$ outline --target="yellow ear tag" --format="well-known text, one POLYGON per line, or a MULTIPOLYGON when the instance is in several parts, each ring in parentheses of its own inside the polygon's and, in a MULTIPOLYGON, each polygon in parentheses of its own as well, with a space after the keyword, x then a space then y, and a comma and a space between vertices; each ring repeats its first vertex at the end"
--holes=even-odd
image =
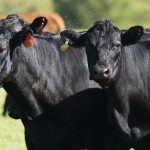
POLYGON ((69 49, 70 48, 68 44, 69 42, 68 38, 63 45, 61 47, 61 51, 63 52, 67 52, 69 49))

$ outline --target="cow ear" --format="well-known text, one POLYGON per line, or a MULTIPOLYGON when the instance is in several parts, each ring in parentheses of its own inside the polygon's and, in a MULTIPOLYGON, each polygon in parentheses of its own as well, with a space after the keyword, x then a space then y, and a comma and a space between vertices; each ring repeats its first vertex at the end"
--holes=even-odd
POLYGON ((85 42, 85 35, 86 33, 81 32, 77 32, 70 30, 67 30, 63 31, 60 33, 62 40, 66 43, 67 40, 67 44, 70 46, 76 47, 80 47, 84 46, 85 42))
POLYGON ((38 17, 36 18, 35 18, 31 24, 30 23, 29 27, 33 32, 35 34, 40 34, 40 36, 43 32, 44 27, 47 25, 48 21, 49 20, 45 17, 38 17))
POLYGON ((36 42, 35 38, 33 36, 33 31, 29 29, 27 30, 26 31, 23 36, 23 45, 27 48, 29 48, 33 46, 36 42))
POLYGON ((144 32, 144 28, 141 26, 134 26, 128 29, 128 30, 121 34, 121 41, 123 46, 128 45, 134 44, 138 42, 141 38, 144 32))

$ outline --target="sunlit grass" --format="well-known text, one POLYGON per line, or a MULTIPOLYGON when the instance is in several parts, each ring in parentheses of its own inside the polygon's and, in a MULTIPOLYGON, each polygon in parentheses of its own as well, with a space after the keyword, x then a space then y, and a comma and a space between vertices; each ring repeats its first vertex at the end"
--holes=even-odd
POLYGON ((26 147, 24 141, 24 131, 23 126, 20 120, 14 120, 8 117, 3 117, 1 114, 2 114, 3 106, 4 101, 5 97, 6 94, 4 90, 1 89, 0 91, 0 150, 26 150, 26 147))

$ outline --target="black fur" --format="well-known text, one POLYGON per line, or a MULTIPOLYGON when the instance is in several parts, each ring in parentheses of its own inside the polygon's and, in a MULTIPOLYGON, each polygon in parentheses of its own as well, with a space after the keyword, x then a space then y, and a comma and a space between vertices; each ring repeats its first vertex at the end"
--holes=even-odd
POLYGON ((109 128, 106 115, 107 115, 107 108, 106 110, 107 103, 106 98, 102 90, 98 89, 89 89, 78 93, 65 99, 58 104, 52 107, 45 113, 39 116, 32 119, 32 120, 27 119, 23 119, 26 130, 29 135, 31 144, 26 146, 33 147, 30 149, 43 150, 41 149, 48 150, 50 149, 55 150, 65 150, 86 148, 89 150, 93 150, 106 149, 107 141, 109 133, 109 128))
POLYGON ((149 97, 150 85, 149 67, 150 59, 150 44, 149 40, 145 41, 142 41, 132 46, 124 47, 124 48, 121 53, 121 59, 119 63, 119 73, 117 79, 114 84, 110 87, 109 92, 110 90, 110 96, 113 103, 113 109, 117 111, 116 112, 120 114, 118 118, 116 114, 114 117, 118 123, 120 119, 121 116, 123 119, 125 123, 126 121, 126 124, 120 124, 120 122, 118 126, 122 131, 122 135, 126 136, 127 135, 128 137, 128 141, 136 148, 134 149, 150 149, 150 130, 149 126, 150 122, 149 116, 150 118, 150 110, 149 106, 150 96, 149 97), (126 135, 125 129, 127 129, 127 127, 130 132, 126 135))
POLYGON ((9 95, 7 95, 5 101, 3 108, 3 110, 2 115, 5 116, 8 114, 11 118, 16 119, 20 119, 20 110, 19 110, 17 105, 13 98, 9 95))
MULTIPOLYGON (((86 47, 86 51, 88 60, 90 75, 92 79, 93 79, 106 89, 105 90, 107 96, 108 106, 108 118, 112 126, 112 130, 110 138, 110 142, 107 149, 120 150, 127 150, 132 147, 134 147, 137 149, 150 149, 149 142, 149 125, 150 121, 149 110, 149 81, 150 83, 149 74, 149 65, 150 57, 149 52, 150 46, 149 41, 142 41, 137 44, 126 47, 123 45, 128 45, 133 44, 138 42, 143 34, 143 29, 141 26, 137 26, 133 27, 126 31, 122 33, 114 26, 107 20, 102 22, 97 23, 89 30, 84 34, 86 40, 82 46, 86 47)), ((74 34, 78 34, 78 39, 77 48, 81 37, 84 36, 79 33, 72 33, 74 34)), ((72 39, 67 34, 70 32, 66 31, 66 38, 72 39)), ((74 39, 74 46, 76 42, 74 39)), ((65 36, 65 30, 63 34, 65 36)), ((82 37, 81 42, 82 44, 82 37)))
MULTIPOLYGON (((92 86, 89 80, 89 75, 85 50, 81 51, 75 48, 71 48, 70 52, 64 54, 60 50, 61 45, 64 43, 59 35, 51 35, 47 37, 42 37, 37 35, 33 37, 36 39, 36 44, 31 48, 25 48, 20 40, 22 31, 16 34, 10 34, 10 37, 6 36, 9 31, 5 30, 1 30, 4 32, 0 34, 0 46, 3 45, 5 46, 5 50, 0 55, 0 63, 2 64, 0 67, 0 84, 2 84, 5 90, 14 98, 18 105, 21 111, 21 118, 23 123, 25 127, 26 141, 28 148, 32 150, 38 149, 38 144, 35 149, 35 145, 39 143, 39 149, 41 149, 41 144, 43 145, 44 139, 52 135, 51 139, 49 139, 50 143, 46 143, 45 148, 49 147, 53 150, 60 150, 59 144, 64 143, 64 147, 67 146, 64 141, 70 139, 71 146, 76 146, 76 140, 78 141, 78 138, 76 139, 76 130, 74 130, 75 133, 64 133, 68 135, 59 139, 57 136, 55 141, 53 138, 57 134, 54 132, 58 132, 58 135, 63 134, 65 130, 63 126, 59 129, 55 128, 53 124, 61 124, 61 118, 59 121, 59 118, 51 122, 51 115, 43 119, 34 123, 34 119, 38 118, 52 109, 57 104, 61 102, 65 98, 83 90, 87 89, 92 86), (39 134, 35 133, 43 121, 46 122, 46 126, 39 134), (48 134, 48 129, 52 130, 53 134, 48 134), (71 140, 69 135, 73 136, 71 140), (41 140, 41 143, 35 140, 41 140), (33 120, 33 123, 29 120, 33 120), (19 40, 19 42, 15 41, 19 40), (56 142, 58 142, 56 146, 56 142)), ((82 130, 77 131, 81 134, 85 136, 84 141, 87 141, 87 144, 86 144, 80 140, 81 144, 80 147, 81 149, 83 144, 86 148, 88 144, 91 144, 87 147, 92 150, 96 148, 91 148, 97 144, 92 144, 93 142, 98 144, 98 146, 105 147, 106 145, 106 140, 102 138, 103 142, 97 142, 92 138, 93 141, 85 138, 89 137, 86 134, 94 131, 88 129, 84 135, 82 130)), ((87 94, 80 97, 79 93, 79 99, 77 95, 74 99, 80 100, 76 103, 78 106, 78 102, 84 100, 85 103, 93 100, 94 97, 87 99, 87 94)), ((99 132, 95 132, 95 137, 103 137, 107 136, 105 128, 98 128, 102 131, 100 136, 99 132)), ((96 123, 101 124, 100 122, 105 123, 106 118, 106 114, 104 112, 103 114, 101 114, 105 116, 95 123, 95 130, 96 128, 96 123)), ((68 107, 72 107, 72 104, 66 104, 60 108, 66 111, 71 111, 67 109, 65 110, 65 106, 68 107)), ((75 126, 78 128, 78 125, 76 126, 76 120, 80 119, 80 116, 76 116, 74 122, 75 120, 75 126)), ((84 103, 79 110, 84 113, 84 103)), ((56 116, 63 115, 62 113, 60 114, 58 108, 58 113, 52 115, 56 116)), ((70 124, 69 128, 75 127, 70 124)), ((68 121, 65 127, 71 121, 65 120, 68 121)), ((81 116, 81 121, 85 118, 81 116)), ((102 106, 104 110, 107 107, 102 106)), ((92 109, 94 108, 89 108, 90 106, 86 109, 92 109)), ((90 121, 88 125, 89 127, 91 122, 90 121)), ((94 87, 98 85, 93 84, 94 87)), ((66 117, 65 114, 62 119, 66 117)), ((105 127, 108 125, 106 122, 105 127)), ((102 95, 102 99, 105 101, 102 95)), ((94 118, 95 116, 90 117, 94 118)), ((83 124, 84 126, 84 119, 83 124)))
MULTIPOLYGON (((16 14, 11 14, 13 15, 8 15, 6 19, 1 20, 0 24, 1 24, 0 28, 2 33, 7 34, 7 38, 9 39, 12 36, 17 32, 23 29, 26 29, 25 32, 28 28, 28 31, 32 30, 34 34, 39 34, 39 30, 43 30, 48 21, 47 20, 45 17, 39 17, 35 18, 31 24, 28 23, 22 19, 16 14), (42 24, 43 23, 45 24, 40 28, 42 24), (44 23, 43 21, 44 18, 44 23)), ((18 108, 15 102, 11 96, 7 96, 5 102, 4 106, 4 110, 3 114, 4 116, 7 112, 9 116, 14 119, 19 119, 20 110, 18 108)), ((14 47, 12 46, 19 44, 20 44, 25 40, 26 36, 26 34, 24 34, 24 36, 15 43, 11 44, 11 40, 10 42, 10 46, 13 50, 14 47)), ((0 52, 3 52, 5 50, 4 47, 1 47, 0 52)), ((19 36, 18 34, 18 38, 20 38, 19 36)))

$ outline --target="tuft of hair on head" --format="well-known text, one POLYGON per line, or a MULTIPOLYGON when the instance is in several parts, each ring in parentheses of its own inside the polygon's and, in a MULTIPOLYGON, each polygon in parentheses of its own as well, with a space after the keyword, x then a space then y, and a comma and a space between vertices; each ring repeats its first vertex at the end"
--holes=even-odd
POLYGON ((111 24, 111 21, 108 19, 101 19, 103 20, 98 20, 93 23, 93 25, 104 24, 111 24))
POLYGON ((99 31, 101 35, 102 36, 106 34, 108 32, 112 30, 119 32, 121 31, 115 26, 113 24, 110 20, 106 19, 104 20, 100 20, 96 21, 93 23, 93 27, 88 30, 91 31, 93 29, 95 29, 99 31))
POLYGON ((22 28, 28 25, 28 23, 20 18, 18 14, 11 14, 6 17, 7 18, 2 19, 2 25, 0 26, 4 26, 3 27, 8 29, 10 31, 14 33, 18 33, 17 32, 22 30, 22 28))

